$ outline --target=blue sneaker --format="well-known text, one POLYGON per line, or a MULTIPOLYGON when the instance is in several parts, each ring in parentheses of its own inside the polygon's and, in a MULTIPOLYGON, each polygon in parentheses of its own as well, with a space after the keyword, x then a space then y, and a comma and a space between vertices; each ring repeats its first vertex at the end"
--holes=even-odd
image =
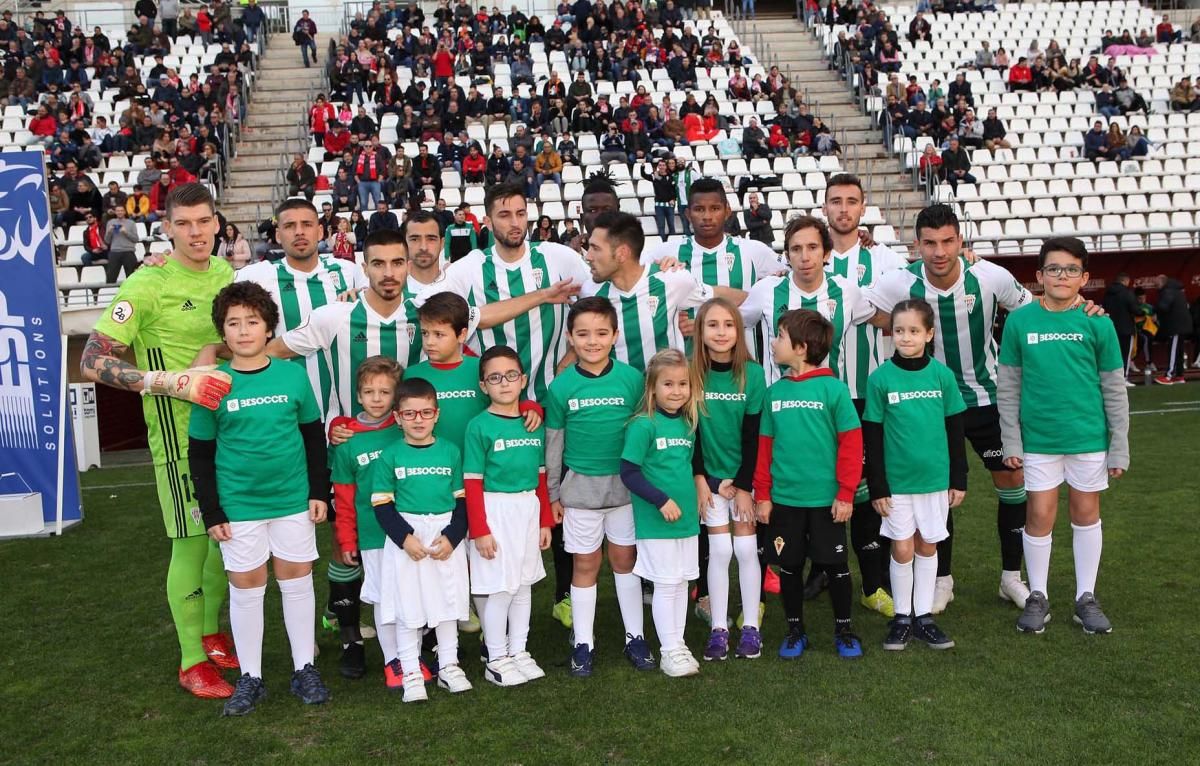
POLYGON ((291 693, 296 696, 306 705, 322 704, 328 701, 331 696, 329 691, 322 681, 318 670, 310 663, 295 671, 291 680, 291 693))
POLYGON ((800 658, 807 647, 808 641, 807 636, 798 627, 789 631, 779 649, 779 658, 787 660, 792 660, 800 658))
POLYGON ((569 674, 574 677, 585 678, 592 676, 593 659, 594 653, 586 644, 577 644, 570 658, 568 670, 569 674))
POLYGON ((836 650, 840 658, 845 659, 857 659, 863 657, 863 650, 860 639, 854 634, 848 630, 836 632, 834 641, 836 650))
POLYGON ((637 671, 653 671, 657 666, 653 655, 648 644, 642 636, 634 636, 626 634, 626 643, 624 649, 624 655, 637 671))

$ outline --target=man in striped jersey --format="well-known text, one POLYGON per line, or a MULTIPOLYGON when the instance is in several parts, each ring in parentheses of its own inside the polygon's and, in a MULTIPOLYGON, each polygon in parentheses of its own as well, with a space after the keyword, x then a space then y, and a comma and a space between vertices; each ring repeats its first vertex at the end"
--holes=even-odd
POLYGON ((220 341, 211 321, 212 300, 234 278, 226 261, 211 257, 218 221, 212 196, 203 185, 192 183, 177 187, 166 196, 163 228, 175 245, 160 268, 139 269, 123 283, 91 334, 81 357, 81 372, 86 379, 126 391, 140 392, 161 509, 172 551, 165 588, 181 651, 179 684, 199 698, 228 698, 234 690, 215 667, 238 668, 231 639, 219 632, 219 614, 227 584, 220 548, 208 539, 195 495, 187 453, 188 426, 193 401, 214 409, 231 385, 226 373, 187 368, 203 345, 220 341), (132 347, 137 366, 120 358, 132 347))
MULTIPOLYGON (((1003 462, 1000 424, 996 403, 997 346, 992 331, 999 307, 1011 310, 1030 302, 1033 296, 1004 268, 981 260, 970 265, 963 256, 963 242, 957 217, 950 206, 938 204, 922 210, 916 219, 915 234, 921 260, 903 269, 882 274, 866 292, 867 298, 881 312, 890 312, 897 302, 911 298, 926 300, 933 306, 935 319, 934 355, 954 372, 967 407, 965 415, 965 434, 991 474, 999 501, 997 516, 1002 566, 999 595, 1023 608, 1030 591, 1020 577, 1026 505, 1023 471, 1006 467, 1003 462)), ((938 545, 938 575, 933 611, 939 614, 953 598, 953 581, 950 568, 953 530, 952 515, 947 524, 952 536, 938 545)))
POLYGON ((514 184, 496 184, 485 194, 485 209, 496 243, 483 250, 476 250, 446 267, 443 280, 430 287, 423 295, 447 290, 459 294, 480 311, 480 333, 468 335, 472 346, 478 353, 497 345, 509 345, 517 350, 529 378, 526 397, 542 401, 559 364, 567 353, 565 331, 566 303, 590 277, 587 266, 579 255, 565 246, 546 242, 526 243, 528 224, 527 202, 523 188, 514 184))
MULTIPOLYGON (((235 281, 252 281, 265 288, 272 296, 280 310, 278 326, 273 330, 276 338, 302 325, 315 309, 355 294, 368 285, 362 268, 346 261, 317 253, 321 230, 316 208, 304 198, 292 198, 283 202, 276 210, 277 238, 285 257, 277 261, 262 261, 244 267, 235 274, 235 281)), ((322 355, 314 354, 301 361, 306 365, 309 379, 324 418, 328 423, 336 412, 331 393, 331 379, 328 363, 322 355)))
POLYGON ((581 289, 585 296, 593 295, 609 300, 617 311, 618 331, 615 351, 617 359, 642 372, 655 353, 666 348, 684 351, 684 337, 679 328, 678 318, 681 311, 699 306, 715 295, 737 302, 743 297, 740 291, 703 284, 686 270, 658 271, 653 265, 643 265, 639 258, 644 242, 644 235, 637 217, 621 212, 607 212, 598 217, 590 233, 586 257, 593 279, 581 289))
POLYGON ((406 290, 406 297, 413 298, 443 277, 443 243, 444 239, 442 223, 433 212, 425 210, 409 211, 401 229, 408 252, 409 260, 408 264, 409 268, 406 290))
MULTIPOLYGON (((827 181, 823 210, 834 246, 826 268, 829 273, 853 281, 863 290, 871 286, 881 273, 908 266, 906 259, 883 245, 864 246, 860 227, 865 208, 865 195, 860 178, 850 174, 836 174, 827 181)), ((871 505, 865 479, 866 469, 864 464, 864 477, 856 493, 851 526, 851 543, 859 563, 862 604, 889 617, 893 616, 892 600, 884 586, 887 571, 885 554, 889 546, 880 535, 881 518, 871 505)), ((879 327, 864 322, 845 336, 842 354, 846 383, 860 418, 864 412, 867 376, 891 356, 891 342, 879 327)), ((819 591, 828 578, 814 567, 806 587, 806 594, 819 591)))
POLYGON ((826 363, 840 379, 845 380, 845 338, 855 333, 855 326, 868 322, 882 327, 888 319, 866 300, 855 281, 825 272, 825 263, 833 246, 829 231, 824 222, 811 216, 798 216, 789 221, 784 240, 791 273, 763 278, 755 284, 740 307, 743 318, 748 325, 760 322, 766 346, 763 363, 768 386, 780 379, 787 370, 775 364, 770 350, 777 331, 779 318, 789 310, 802 308, 816 311, 833 324, 834 336, 826 363))

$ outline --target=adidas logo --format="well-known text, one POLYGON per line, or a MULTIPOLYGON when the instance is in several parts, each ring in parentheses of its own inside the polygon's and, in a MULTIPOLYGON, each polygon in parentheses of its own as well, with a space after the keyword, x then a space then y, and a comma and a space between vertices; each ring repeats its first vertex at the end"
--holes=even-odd
POLYGON ((189 601, 198 599, 203 597, 203 588, 198 588, 185 597, 185 601, 189 601))
POLYGON ((280 292, 294 292, 296 288, 293 283, 286 283, 280 286, 280 292))
POLYGON ((366 342, 367 339, 365 333, 361 331, 355 335, 353 339, 354 342, 366 342))
POLYGON ((181 311, 190 311, 195 310, 196 307, 190 299, 188 299, 183 303, 181 307, 181 311))

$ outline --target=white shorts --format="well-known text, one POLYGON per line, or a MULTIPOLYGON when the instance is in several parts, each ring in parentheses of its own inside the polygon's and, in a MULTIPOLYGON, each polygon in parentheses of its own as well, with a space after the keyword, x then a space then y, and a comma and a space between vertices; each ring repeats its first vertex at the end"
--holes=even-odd
MULTIPOLYGON (((388 537, 383 550, 380 583, 380 600, 377 610, 377 620, 384 624, 395 623, 398 628, 412 630, 436 626, 442 622, 468 619, 469 585, 466 547, 460 544, 448 559, 441 562, 428 557, 415 561, 388 537)), ((451 512, 439 514, 400 514, 412 527, 418 540, 429 547, 451 521, 451 512)))
POLYGON ((315 525, 310 519, 307 511, 272 519, 251 521, 231 521, 232 540, 220 543, 225 569, 232 572, 245 572, 255 570, 267 562, 272 556, 281 560, 296 563, 312 562, 319 558, 317 547, 315 525))
POLYGON ((605 537, 611 543, 619 545, 632 546, 637 542, 636 537, 632 505, 629 504, 613 508, 600 510, 590 509, 564 508, 563 532, 564 548, 566 552, 583 554, 592 553, 600 549, 605 537))
POLYGON ((735 523, 734 515, 735 500, 727 499, 716 493, 712 493, 712 506, 705 509, 701 522, 704 526, 711 527, 725 526, 735 523))
POLYGON ((699 540, 697 535, 684 538, 670 539, 640 539, 636 541, 637 558, 632 572, 645 580, 666 585, 673 585, 699 578, 699 540))
POLYGON ((538 582, 546 576, 539 545, 540 529, 540 503, 534 491, 518 493, 484 493, 487 523, 497 546, 497 554, 490 561, 480 555, 473 540, 467 544, 472 594, 487 595, 502 592, 516 594, 520 587, 538 582))
POLYGON ((891 496, 892 506, 888 516, 882 518, 881 535, 892 540, 905 540, 911 538, 918 530, 924 542, 933 543, 939 542, 948 538, 947 522, 949 511, 949 502, 948 491, 943 490, 939 492, 916 494, 896 494, 891 496))
POLYGON ((359 550, 359 556, 364 575, 360 595, 361 601, 375 605, 380 604, 380 581, 382 564, 383 548, 364 550, 359 550))
POLYGON ((1107 453, 1103 451, 1068 455, 1051 455, 1035 453, 1027 453, 1022 456, 1025 480, 1026 491, 1045 491, 1055 489, 1065 482, 1072 488, 1084 492, 1096 492, 1108 489, 1107 453))

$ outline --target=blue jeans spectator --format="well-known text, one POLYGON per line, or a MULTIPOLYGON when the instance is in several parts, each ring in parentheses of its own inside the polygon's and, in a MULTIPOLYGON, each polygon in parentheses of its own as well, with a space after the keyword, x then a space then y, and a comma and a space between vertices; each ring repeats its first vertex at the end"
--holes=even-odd
POLYGON ((310 57, 309 52, 311 48, 311 60, 315 62, 317 59, 317 49, 315 41, 311 37, 307 41, 300 46, 301 48, 303 63, 305 67, 310 67, 310 57))
POLYGON ((662 239, 666 240, 669 230, 669 235, 674 236, 676 232, 675 228, 674 213, 674 206, 669 203, 655 203, 655 219, 658 235, 662 239))
POLYGON ((561 187, 562 185, 562 178, 560 173, 554 173, 546 174, 538 173, 536 176, 536 185, 539 192, 541 185, 547 181, 552 181, 561 187))
POLYGON ((1108 106, 1099 107, 1097 111, 1107 117, 1111 118, 1116 116, 1120 116, 1121 113, 1119 107, 1114 105, 1108 106))
POLYGON ((756 17, 755 0, 742 0, 741 7, 743 14, 748 15, 752 17, 756 17))
POLYGON ((381 185, 379 181, 358 180, 357 184, 357 188, 359 200, 360 210, 365 211, 374 209, 374 205, 383 199, 381 185))
POLYGON ((681 205, 679 208, 679 214, 682 224, 682 233, 686 236, 692 236, 692 228, 687 214, 689 209, 688 205, 681 205))

